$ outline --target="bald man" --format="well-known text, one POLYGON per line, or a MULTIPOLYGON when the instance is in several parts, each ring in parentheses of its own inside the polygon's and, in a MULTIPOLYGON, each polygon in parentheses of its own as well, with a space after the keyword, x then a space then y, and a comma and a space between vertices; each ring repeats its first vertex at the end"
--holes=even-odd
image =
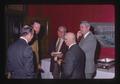
POLYGON ((68 47, 68 51, 66 52, 64 61, 63 66, 62 79, 84 79, 85 77, 85 71, 84 73, 85 67, 85 55, 83 51, 79 46, 79 45, 76 44, 76 39, 74 38, 76 38, 74 33, 69 32, 65 34, 65 42, 68 47))

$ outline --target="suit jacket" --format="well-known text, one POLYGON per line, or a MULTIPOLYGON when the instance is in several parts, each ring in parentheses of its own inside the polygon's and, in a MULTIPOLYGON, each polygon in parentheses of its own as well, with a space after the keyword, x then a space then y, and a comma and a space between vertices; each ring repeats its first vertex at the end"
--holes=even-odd
MULTIPOLYGON (((56 39, 52 41, 51 42, 49 50, 49 56, 51 52, 55 51, 56 47, 56 45, 55 45, 57 41, 57 39, 56 39)), ((65 43, 64 41, 61 47, 60 52, 64 53, 63 54, 63 58, 64 60, 64 56, 67 51, 67 45, 65 43)), ((51 55, 51 61, 50 68, 50 72, 53 72, 54 68, 54 64, 55 62, 53 57, 51 55)), ((60 68, 59 71, 62 69, 59 67, 60 68)))
POLYGON ((63 69, 62 78, 65 79, 81 79, 85 78, 85 71, 84 73, 85 65, 85 55, 83 51, 79 46, 80 45, 75 44, 73 45, 72 45, 65 55, 65 57, 63 65, 63 69))
POLYGON ((86 38, 82 39, 79 43, 79 45, 85 53, 86 59, 85 73, 94 73, 96 71, 95 64, 95 60, 94 62, 95 57, 95 53, 96 47, 97 42, 95 37, 92 33, 91 31, 86 38))
POLYGON ((11 72, 11 76, 12 74, 11 78, 16 79, 23 79, 30 78, 34 78, 35 73, 34 72, 33 57, 32 48, 27 44, 25 40, 21 39, 18 40, 14 43, 8 48, 7 59, 7 67, 6 65, 7 72, 11 72))

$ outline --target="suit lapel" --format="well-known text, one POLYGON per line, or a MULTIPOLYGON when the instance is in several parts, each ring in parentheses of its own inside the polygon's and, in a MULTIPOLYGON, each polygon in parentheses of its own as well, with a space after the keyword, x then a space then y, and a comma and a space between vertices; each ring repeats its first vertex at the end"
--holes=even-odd
POLYGON ((83 37, 82 37, 79 43, 79 45, 82 45, 84 42, 85 38, 83 37))
POLYGON ((91 32, 84 38, 83 36, 81 39, 79 45, 82 45, 85 41, 91 34, 91 32))

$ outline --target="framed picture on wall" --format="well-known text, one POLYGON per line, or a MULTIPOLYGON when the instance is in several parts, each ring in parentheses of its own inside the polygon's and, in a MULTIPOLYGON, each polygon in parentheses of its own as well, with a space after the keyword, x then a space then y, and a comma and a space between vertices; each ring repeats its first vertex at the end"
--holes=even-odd
POLYGON ((10 5, 6 5, 5 8, 6 11, 14 11, 25 12, 26 10, 26 6, 22 4, 12 4, 10 5))
POLYGON ((89 24, 93 25, 92 26, 94 30, 94 33, 97 39, 100 43, 102 47, 115 47, 115 27, 114 23, 106 23, 108 22, 102 23, 104 22, 100 23, 93 22, 89 24))

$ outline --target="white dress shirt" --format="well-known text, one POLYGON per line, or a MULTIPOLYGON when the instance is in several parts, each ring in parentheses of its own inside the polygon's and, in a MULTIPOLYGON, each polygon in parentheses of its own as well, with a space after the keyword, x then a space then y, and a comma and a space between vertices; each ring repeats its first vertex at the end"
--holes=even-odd
POLYGON ((25 38, 21 36, 20 38, 23 39, 28 43, 27 39, 25 39, 25 38))
POLYGON ((85 39, 87 36, 90 32, 91 31, 87 32, 84 36, 85 39))
POLYGON ((70 45, 69 48, 69 50, 71 46, 77 44, 75 43, 74 43, 70 45))
POLYGON ((56 45, 58 44, 58 40, 60 40, 60 43, 58 47, 58 51, 56 52, 59 52, 64 41, 64 39, 62 38, 58 38, 56 45))

